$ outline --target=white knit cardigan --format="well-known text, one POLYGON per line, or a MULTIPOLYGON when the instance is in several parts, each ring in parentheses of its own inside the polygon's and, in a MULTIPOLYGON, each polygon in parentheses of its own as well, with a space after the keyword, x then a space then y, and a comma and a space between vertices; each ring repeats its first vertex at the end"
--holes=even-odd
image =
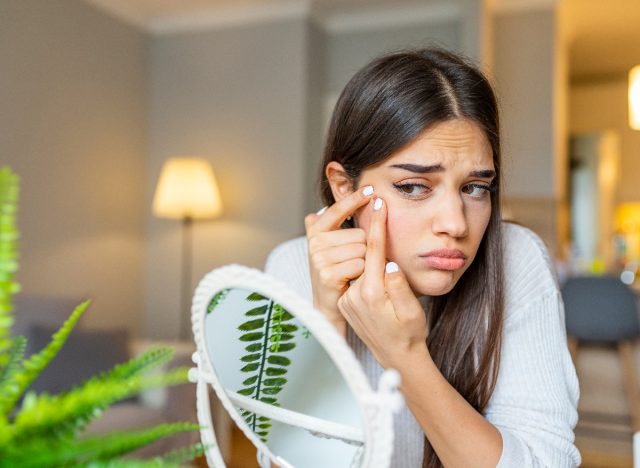
MULTIPOLYGON (((573 467, 580 464, 582 458, 574 444, 574 428, 577 422, 577 407, 579 395, 578 379, 567 347, 563 305, 549 256, 541 240, 530 230, 518 225, 503 223, 505 297, 505 317, 500 366, 497 383, 483 416, 499 430, 503 441, 503 451, 497 467, 573 467)), ((300 237, 281 244, 272 251, 267 260, 265 271, 287 284, 302 296, 312 300, 306 238, 300 237)), ((424 434, 411 412, 405 407, 394 419, 394 450, 391 466, 395 468, 420 468, 422 464, 424 434)), ((382 369, 364 344, 349 328, 347 339, 361 363, 374 389, 382 369)))

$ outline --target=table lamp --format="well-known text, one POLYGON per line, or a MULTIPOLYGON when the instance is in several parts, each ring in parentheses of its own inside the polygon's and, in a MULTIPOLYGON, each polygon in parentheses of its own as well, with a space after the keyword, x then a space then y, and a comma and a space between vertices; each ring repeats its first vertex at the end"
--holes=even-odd
POLYGON ((155 216, 163 218, 180 219, 182 223, 182 272, 180 328, 179 333, 180 339, 188 339, 190 332, 189 322, 190 310, 192 260, 192 224, 194 220, 215 218, 222 213, 222 204, 218 188, 213 171, 208 161, 202 158, 182 157, 176 157, 166 161, 162 169, 153 199, 152 211, 155 216))

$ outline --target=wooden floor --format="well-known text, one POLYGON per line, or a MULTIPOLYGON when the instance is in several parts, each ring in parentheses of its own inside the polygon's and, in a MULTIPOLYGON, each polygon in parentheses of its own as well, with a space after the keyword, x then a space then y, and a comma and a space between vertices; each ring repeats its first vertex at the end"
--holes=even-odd
POLYGON ((234 427, 231 444, 232 448, 231 459, 227 462, 228 468, 258 468, 258 465, 256 457, 256 450, 252 443, 247 439, 241 431, 234 427))
POLYGON ((589 413, 580 413, 578 425, 575 430, 576 438, 576 445, 580 451, 583 459, 582 467, 589 468, 632 468, 633 464, 632 440, 633 436, 629 415, 621 415, 597 413, 589 413))
POLYGON ((633 466, 632 459, 628 457, 621 457, 602 454, 594 453, 582 453, 583 459, 582 468, 632 468, 633 466))

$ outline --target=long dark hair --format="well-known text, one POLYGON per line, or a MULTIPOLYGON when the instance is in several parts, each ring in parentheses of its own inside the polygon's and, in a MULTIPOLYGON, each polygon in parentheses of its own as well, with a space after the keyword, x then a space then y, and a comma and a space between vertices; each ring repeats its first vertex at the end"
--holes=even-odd
MULTIPOLYGON (((488 81, 479 70, 459 56, 441 49, 428 48, 396 52, 376 59, 356 73, 343 90, 334 110, 327 138, 320 182, 321 195, 326 206, 335 202, 324 170, 329 162, 336 161, 342 165, 356 188, 362 171, 383 161, 414 140, 421 132, 437 123, 453 119, 467 119, 482 128, 492 148, 496 191, 491 194, 491 217, 474 261, 449 293, 431 298, 428 305, 429 329, 427 344, 432 358, 449 383, 480 413, 484 410, 495 387, 499 367, 503 317, 503 292, 500 199, 500 146, 498 108, 494 93, 488 81)), ((442 463, 425 436, 423 467, 441 467, 442 463)))

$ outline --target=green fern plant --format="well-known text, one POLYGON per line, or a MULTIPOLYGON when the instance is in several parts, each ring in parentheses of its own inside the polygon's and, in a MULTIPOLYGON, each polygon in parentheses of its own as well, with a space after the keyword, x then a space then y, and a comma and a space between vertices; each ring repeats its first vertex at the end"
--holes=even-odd
POLYGON ((18 177, 7 168, 0 168, 0 365, 4 365, 9 357, 7 350, 13 345, 10 336, 10 329, 13 323, 13 318, 11 314, 13 305, 12 301, 13 295, 20 291, 14 276, 18 268, 17 253, 17 243, 18 235, 15 218, 16 218, 18 197, 19 192, 18 177))
POLYGON ((132 359, 88 380, 71 390, 56 395, 40 394, 28 391, 29 387, 57 354, 68 338, 74 327, 89 306, 88 300, 76 308, 44 349, 25 359, 24 355, 26 343, 25 337, 11 337, 13 297, 19 289, 14 276, 18 266, 16 215, 18 200, 18 178, 9 168, 0 168, 0 467, 107 466, 177 466, 202 454, 204 449, 199 443, 149 460, 126 459, 122 457, 143 446, 178 433, 197 430, 198 426, 191 423, 172 423, 141 430, 119 432, 89 437, 83 435, 84 429, 113 403, 135 395, 148 388, 181 384, 187 381, 187 368, 180 368, 164 374, 150 374, 150 371, 170 361, 173 355, 173 349, 160 347, 151 349, 132 359), (17 406, 22 397, 22 405, 17 406))
MULTIPOLYGON (((244 350, 248 353, 241 357, 241 371, 248 374, 247 378, 242 382, 243 386, 237 393, 274 406, 280 406, 277 397, 287 382, 286 376, 291 359, 284 354, 296 348, 294 338, 299 326, 290 322, 294 317, 283 306, 256 292, 252 292, 245 298, 255 306, 244 313, 247 320, 237 328, 240 332, 239 341, 247 343, 244 350)), ((267 441, 269 430, 272 426, 269 418, 257 415, 244 409, 241 413, 248 425, 263 441, 267 441)), ((209 313, 219 306, 230 291, 226 289, 217 293, 210 302, 208 308, 209 313)), ((308 338, 306 327, 303 335, 308 338)))

